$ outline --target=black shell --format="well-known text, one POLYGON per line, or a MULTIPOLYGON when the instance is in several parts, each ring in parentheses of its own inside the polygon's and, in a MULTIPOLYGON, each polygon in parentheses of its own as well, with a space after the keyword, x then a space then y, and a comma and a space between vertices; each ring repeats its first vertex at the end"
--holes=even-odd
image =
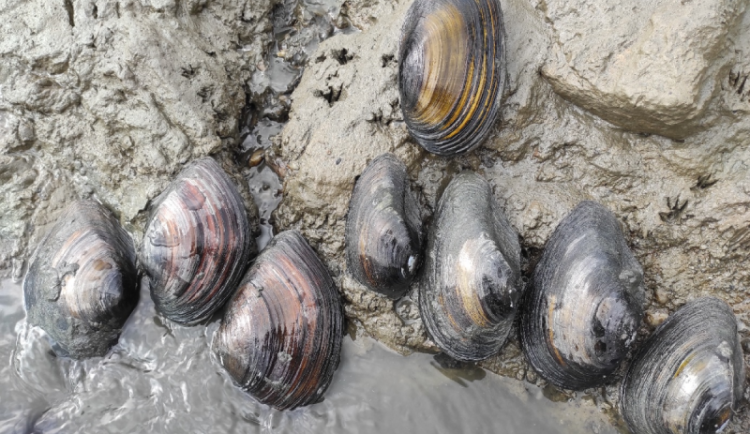
POLYGON ((117 341, 124 323, 137 304, 138 298, 134 248, 132 241, 113 215, 97 202, 80 200, 68 206, 51 230, 40 242, 33 256, 24 284, 25 303, 29 323, 40 326, 55 342, 54 349, 58 355, 76 358, 103 356, 117 341))
POLYGON ((347 268, 358 281, 373 290, 392 298, 398 298, 405 294, 421 263, 422 241, 423 243, 422 225, 416 201, 410 189, 405 165, 392 154, 384 154, 374 159, 363 172, 356 184, 350 202, 346 226, 346 248, 347 268))
POLYGON ((257 250, 243 202, 237 189, 220 166, 212 158, 203 158, 188 165, 156 200, 151 210, 143 241, 142 254, 143 267, 150 279, 151 294, 158 312, 175 322, 190 325, 207 319, 226 302, 235 289, 249 261, 257 250))
POLYGON ((277 235, 260 255, 244 277, 237 292, 230 302, 213 342, 213 350, 224 368, 240 386, 261 402, 279 409, 289 409, 318 402, 328 387, 339 362, 343 333, 343 311, 339 294, 327 270, 301 235, 295 231, 286 231, 277 235))
POLYGON ((507 340, 521 296, 523 288, 520 276, 520 247, 517 235, 495 202, 490 185, 475 173, 465 172, 455 176, 441 196, 428 242, 425 267, 425 280, 420 286, 419 301, 421 317, 433 341, 448 355, 457 360, 470 361, 482 360, 496 354, 507 340))
POLYGON ((621 406, 623 416, 633 433, 644 434, 702 434, 719 432, 730 420, 742 397, 745 378, 743 354, 739 339, 736 319, 730 307, 718 298, 707 297, 691 301, 671 315, 646 342, 627 372, 621 388, 621 406))
POLYGON ((558 387, 578 390, 603 384, 618 367, 635 339, 643 316, 644 293, 642 269, 627 246, 618 221, 610 211, 596 203, 585 200, 563 219, 550 238, 534 272, 532 286, 525 300, 521 334, 525 354, 530 363, 541 376, 558 387))
POLYGON ((430 152, 445 156, 468 152, 482 143, 496 121, 504 88, 506 71, 505 60, 503 16, 498 0, 416 0, 409 9, 402 30, 399 55, 399 88, 404 119, 411 134, 423 148, 430 152))

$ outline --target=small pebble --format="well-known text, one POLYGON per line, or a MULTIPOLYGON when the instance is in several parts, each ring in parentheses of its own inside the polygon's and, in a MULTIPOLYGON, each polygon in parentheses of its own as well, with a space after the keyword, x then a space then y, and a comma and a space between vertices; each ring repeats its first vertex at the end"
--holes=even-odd
POLYGON ((257 166, 263 162, 264 158, 264 149, 259 149, 254 152, 251 156, 248 163, 249 167, 253 167, 257 166))

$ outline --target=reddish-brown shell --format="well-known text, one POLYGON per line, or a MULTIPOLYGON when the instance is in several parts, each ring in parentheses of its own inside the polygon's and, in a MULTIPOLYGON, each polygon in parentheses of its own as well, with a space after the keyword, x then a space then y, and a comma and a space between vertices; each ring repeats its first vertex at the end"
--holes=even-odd
POLYGON ((192 163, 183 170, 167 189, 157 199, 152 209, 144 236, 141 259, 146 272, 150 279, 151 295, 159 312, 175 322, 191 325, 207 319, 229 299, 256 249, 255 243, 245 207, 237 189, 220 166, 212 158, 203 158, 192 163))
POLYGON ((277 235, 260 255, 244 277, 237 292, 230 302, 213 342, 213 349, 221 364, 237 383, 259 401, 279 409, 290 409, 318 402, 330 384, 339 361, 343 334, 343 312, 339 294, 327 270, 301 235, 295 231, 286 231, 277 235))

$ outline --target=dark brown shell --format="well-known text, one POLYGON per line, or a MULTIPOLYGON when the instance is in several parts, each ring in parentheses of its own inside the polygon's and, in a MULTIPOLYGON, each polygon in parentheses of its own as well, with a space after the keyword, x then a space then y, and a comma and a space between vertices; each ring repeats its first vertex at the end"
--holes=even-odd
POLYGON ((481 144, 491 130, 498 116, 506 76, 503 17, 499 2, 495 0, 416 0, 409 9, 402 31, 399 55, 399 88, 404 119, 411 134, 427 151, 440 155, 453 155, 470 151, 481 144))
POLYGON ((279 409, 289 409, 318 402, 328 387, 339 362, 343 333, 343 312, 339 294, 327 270, 301 235, 296 230, 279 233, 258 257, 243 279, 237 292, 230 302, 220 326, 214 337, 213 350, 224 368, 240 386, 261 402, 279 409))
POLYGON ((348 270, 358 281, 371 289, 394 299, 404 295, 421 264, 422 248, 422 224, 416 202, 410 188, 405 165, 392 154, 384 154, 374 159, 363 172, 356 184, 350 202, 346 226, 346 253, 348 270))
POLYGON ((426 328, 435 343, 447 354, 456 360, 473 361, 485 359, 497 353, 507 340, 522 295, 523 287, 520 277, 520 247, 517 235, 496 203, 490 185, 475 173, 465 172, 454 177, 441 196, 428 242, 425 266, 425 280, 420 286, 419 301, 420 313, 426 328))
POLYGON ((40 326, 56 342, 53 347, 58 355, 80 358, 104 355, 117 341, 124 323, 137 304, 138 298, 134 248, 132 241, 113 215, 98 203, 91 201, 76 201, 65 210, 49 233, 40 242, 33 256, 24 284, 25 303, 29 323, 40 326))
POLYGON ((534 271, 532 285, 526 297, 522 320, 521 334, 524 351, 529 362, 542 377, 558 387, 580 390, 606 383, 624 358, 635 339, 642 320, 644 299, 643 271, 627 245, 616 217, 602 205, 589 201, 584 201, 562 220, 548 241, 541 258, 534 271))
POLYGON ((161 195, 155 200, 143 238, 142 257, 143 266, 150 279, 151 294, 158 312, 175 322, 190 325, 207 319, 226 302, 236 288, 242 274, 256 250, 256 246, 243 202, 237 189, 220 166, 212 158, 203 158, 188 165, 161 195))
POLYGON ((633 433, 646 434, 700 434, 720 432, 730 420, 742 398, 745 380, 743 353, 738 335, 737 321, 730 307, 718 298, 706 297, 689 302, 670 316, 644 344, 642 349, 629 368, 621 387, 621 405, 624 418, 633 433))

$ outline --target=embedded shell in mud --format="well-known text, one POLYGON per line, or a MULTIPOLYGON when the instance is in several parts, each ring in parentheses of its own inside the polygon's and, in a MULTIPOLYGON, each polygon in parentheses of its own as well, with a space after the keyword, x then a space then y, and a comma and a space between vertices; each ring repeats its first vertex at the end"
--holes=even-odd
POLYGON ((530 363, 541 376, 559 387, 578 390, 604 384, 619 366, 633 344, 642 321, 645 298, 642 269, 627 245, 616 217, 602 205, 589 201, 583 201, 562 220, 546 244, 540 261, 536 266, 522 316, 521 336, 525 353, 530 363))
POLYGON ((404 119, 411 134, 420 145, 430 152, 446 156, 468 152, 481 144, 493 126, 498 115, 505 82, 505 55, 503 15, 498 0, 415 0, 405 18, 399 52, 399 88, 404 119))
POLYGON ((138 301, 137 283, 133 242, 113 215, 101 205, 92 201, 79 200, 69 205, 49 232, 40 242, 33 257, 23 285, 29 324, 40 326, 54 341, 53 347, 58 355, 71 357, 76 359, 104 355, 117 342, 122 327, 138 301))
POLYGON ((316 403, 321 400, 331 381, 339 363, 343 333, 344 319, 340 296, 327 270, 312 249, 298 232, 291 230, 276 235, 245 275, 233 298, 229 303, 219 328, 214 336, 213 349, 220 362, 237 384, 261 402, 283 410, 316 403))
POLYGON ((366 168, 356 183, 350 200, 345 233, 347 267, 349 272, 361 283, 373 290, 395 299, 401 297, 406 293, 422 262, 423 235, 421 218, 415 198, 411 191, 405 165, 398 158, 391 154, 384 154, 374 159, 366 168))
POLYGON ((141 254, 143 266, 149 278, 151 292, 157 311, 175 322, 191 325, 207 319, 231 296, 249 261, 256 252, 256 246, 248 215, 236 187, 216 161, 208 157, 191 163, 185 167, 167 189, 154 201, 144 235, 141 254))
POLYGON ((522 294, 523 287, 520 272, 521 251, 517 235, 496 203, 490 185, 476 173, 464 172, 454 177, 440 198, 428 241, 423 283, 419 287, 419 300, 420 314, 427 330, 437 345, 450 356, 458 360, 471 361, 483 360, 497 353, 508 338, 522 294))

